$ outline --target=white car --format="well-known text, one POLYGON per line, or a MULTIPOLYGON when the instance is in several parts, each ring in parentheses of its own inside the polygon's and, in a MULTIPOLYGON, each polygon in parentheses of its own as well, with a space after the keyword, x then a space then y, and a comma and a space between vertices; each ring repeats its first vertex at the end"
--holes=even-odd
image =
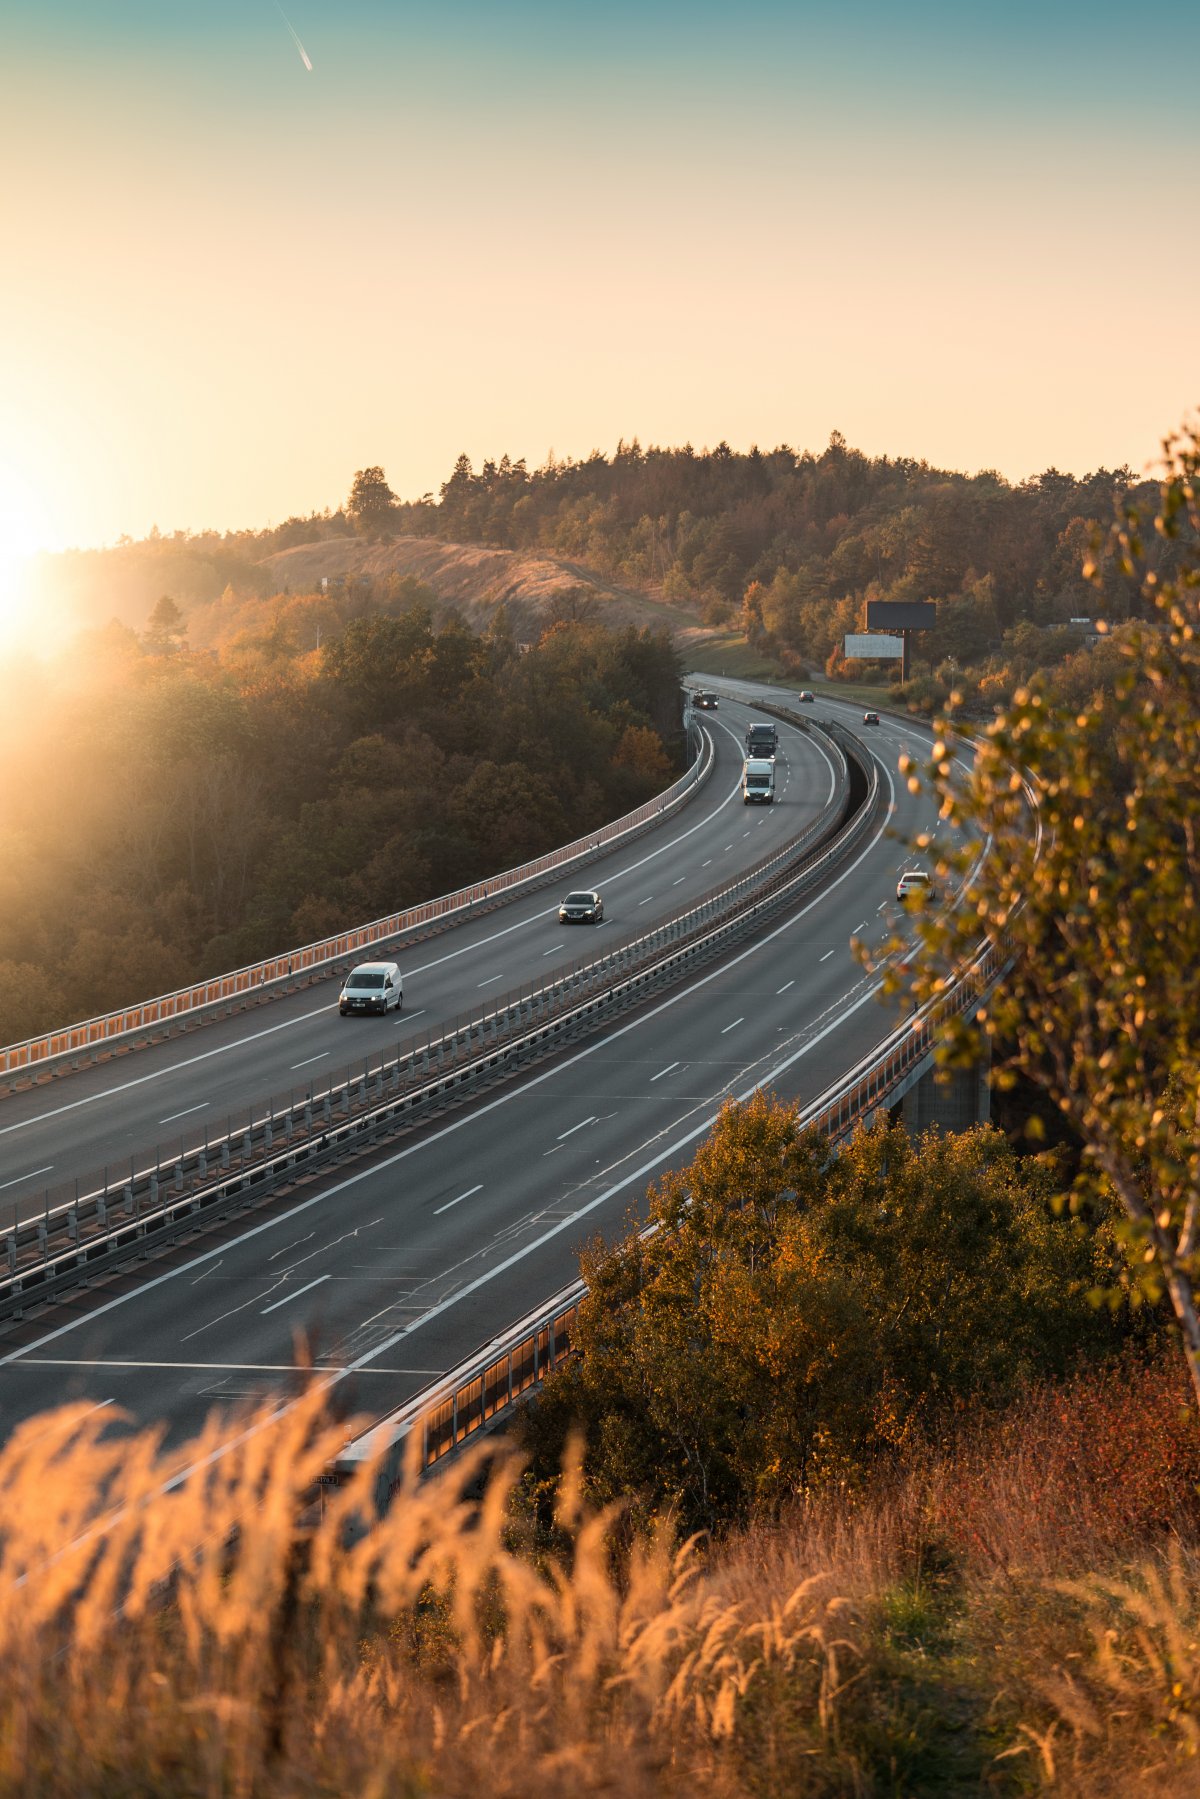
POLYGON ((339 997, 339 1011, 342 1016, 354 1013, 386 1013, 389 1009, 402 1010, 403 992, 401 971, 396 963, 380 961, 358 965, 347 976, 339 997))
POLYGON ((930 874, 921 870, 910 870, 901 874, 896 891, 897 900, 920 899, 922 903, 932 901, 935 897, 935 889, 930 874))

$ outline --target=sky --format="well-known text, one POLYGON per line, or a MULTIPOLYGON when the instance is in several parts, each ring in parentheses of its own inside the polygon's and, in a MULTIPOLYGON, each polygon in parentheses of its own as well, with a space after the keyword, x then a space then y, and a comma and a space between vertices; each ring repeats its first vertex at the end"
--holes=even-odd
POLYGON ((457 457, 581 457, 637 435, 643 443, 821 448, 835 428, 856 448, 1010 476, 1156 463, 1161 440, 1200 405, 1200 229, 1194 173, 1200 153, 1200 7, 1172 0, 1143 15, 1101 0, 825 4, 825 0, 592 0, 288 0, 285 17, 273 0, 0 0, 0 245, 0 553, 111 543, 124 533, 259 526, 342 503, 356 469, 380 463, 401 497, 435 493, 457 457))

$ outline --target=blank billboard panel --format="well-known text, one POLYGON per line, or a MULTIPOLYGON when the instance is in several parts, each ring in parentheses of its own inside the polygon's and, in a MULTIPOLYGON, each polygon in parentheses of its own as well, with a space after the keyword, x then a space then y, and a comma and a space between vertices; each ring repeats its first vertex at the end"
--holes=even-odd
POLYGON ((932 629, 936 624, 936 605, 933 601, 919 602, 867 601, 867 630, 890 631, 917 630, 932 629))
POLYGON ((901 658, 903 654, 903 639, 897 636, 878 634, 850 634, 844 638, 844 655, 848 658, 901 658))

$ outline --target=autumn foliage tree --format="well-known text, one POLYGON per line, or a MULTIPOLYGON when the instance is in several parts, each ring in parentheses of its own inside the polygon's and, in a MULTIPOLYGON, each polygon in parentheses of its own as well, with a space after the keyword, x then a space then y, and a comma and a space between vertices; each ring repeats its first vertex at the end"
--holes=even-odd
POLYGON ((36 686, 13 691, 1 727, 8 776, 0 793, 0 1043, 15 1042, 53 1024, 108 1009, 333 932, 505 869, 604 823, 668 785, 675 768, 654 728, 659 719, 678 745, 679 658, 665 636, 595 624, 561 625, 524 650, 503 630, 477 637, 450 613, 435 624, 432 593, 402 588, 364 613, 359 594, 310 596, 327 630, 317 650, 303 609, 262 621, 257 642, 242 635, 229 654, 155 653, 139 642, 93 638, 43 677, 58 703, 39 704, 36 686))
MULTIPOLYGON (((1119 1201, 1129 1262, 1146 1293, 1167 1293, 1200 1404, 1200 775, 1200 440, 1194 432, 1166 444, 1167 468, 1151 533, 1170 547, 1173 574, 1165 581, 1146 565, 1151 542, 1146 521, 1128 507, 1113 530, 1110 559, 1125 580, 1140 573, 1143 617, 1114 634, 1121 669, 1110 688, 1090 694, 1068 713, 1051 705, 1037 684, 1021 690, 963 766, 948 722, 924 776, 940 796, 943 819, 997 846, 967 881, 954 909, 919 922, 925 950, 911 982, 918 1000, 938 995, 982 936, 1011 955, 1011 964, 978 1016, 1003 1056, 1002 1081, 1022 1070, 1056 1106, 1085 1145, 1084 1170, 1072 1197, 1077 1210, 1098 1196, 1119 1201), (1022 769, 1036 791, 1041 836, 1032 832, 1021 784, 1022 769)), ((953 1060, 971 1054, 970 1019, 949 1027, 945 1054, 953 1060)), ((962 857, 946 856, 944 874, 967 873, 962 857)), ((901 766, 915 790, 922 773, 907 759, 901 766)))
POLYGON ((878 1458, 906 1453, 973 1401, 1000 1402, 1037 1374, 1062 1373, 1086 1344, 1105 1342, 1112 1327, 1083 1298, 1105 1267, 1102 1248, 1053 1215, 1051 1173, 1035 1161, 1020 1162, 1001 1133, 984 1126, 954 1138, 933 1133, 914 1144, 900 1126, 860 1132, 837 1158, 819 1133, 800 1129, 795 1110, 758 1094, 745 1104, 728 1104, 691 1164, 651 1189, 651 1232, 589 1247, 581 1264, 588 1289, 574 1338, 578 1358, 552 1377, 528 1426, 537 1468, 552 1473, 569 1427, 581 1424, 588 1438, 590 1475, 603 1499, 641 1493, 648 1508, 674 1507, 689 1525, 708 1528, 778 1502, 807 1486, 854 1476, 878 1458))

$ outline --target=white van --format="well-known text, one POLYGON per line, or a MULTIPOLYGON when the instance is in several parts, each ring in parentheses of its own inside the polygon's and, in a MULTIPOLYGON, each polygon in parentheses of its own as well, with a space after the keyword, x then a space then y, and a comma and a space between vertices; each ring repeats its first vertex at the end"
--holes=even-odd
POLYGON ((396 963, 380 961, 362 964, 354 968, 347 977, 339 996, 339 1011, 342 1016, 352 1013, 385 1013, 391 1009, 402 1010, 403 992, 401 971, 396 963))
POLYGON ((743 770, 742 785, 742 795, 744 803, 774 803, 774 761, 750 757, 746 759, 743 770))

